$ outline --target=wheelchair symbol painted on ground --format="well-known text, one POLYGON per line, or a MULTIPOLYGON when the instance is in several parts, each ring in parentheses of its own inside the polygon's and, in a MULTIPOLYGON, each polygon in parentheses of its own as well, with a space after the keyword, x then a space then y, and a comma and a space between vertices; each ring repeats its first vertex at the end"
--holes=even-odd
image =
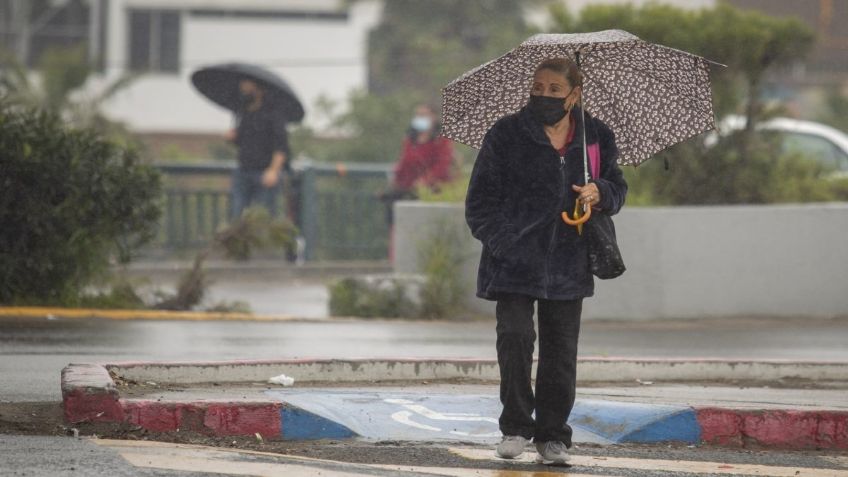
POLYGON ((404 409, 391 414, 391 418, 396 422, 418 429, 435 432, 444 432, 443 428, 435 426, 441 421, 455 425, 460 422, 471 423, 482 423, 478 430, 483 432, 468 432, 455 429, 446 431, 453 435, 469 437, 500 437, 502 433, 498 430, 498 419, 482 416, 472 413, 437 412, 407 399, 384 398, 385 403, 400 405, 404 409), (431 421, 431 425, 420 422, 422 418, 431 421))

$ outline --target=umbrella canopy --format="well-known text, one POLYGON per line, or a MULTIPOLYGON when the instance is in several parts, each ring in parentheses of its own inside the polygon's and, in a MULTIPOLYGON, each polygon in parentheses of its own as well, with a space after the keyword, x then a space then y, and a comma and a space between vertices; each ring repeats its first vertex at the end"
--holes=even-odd
POLYGON ((579 65, 584 77, 583 100, 586 109, 605 122, 615 132, 620 164, 637 165, 663 149, 715 127, 710 84, 708 59, 667 47, 646 42, 627 32, 619 30, 608 30, 599 32, 575 34, 541 34, 533 36, 506 54, 465 73, 443 88, 443 135, 476 148, 480 147, 485 133, 501 117, 517 111, 527 103, 534 71, 543 60, 568 57, 579 65))
POLYGON ((235 62, 201 68, 192 74, 191 81, 198 91, 217 104, 238 113, 240 107, 239 82, 243 79, 250 79, 263 86, 266 92, 265 100, 273 107, 279 110, 289 122, 300 122, 304 116, 304 109, 291 87, 280 77, 274 73, 256 65, 235 62))

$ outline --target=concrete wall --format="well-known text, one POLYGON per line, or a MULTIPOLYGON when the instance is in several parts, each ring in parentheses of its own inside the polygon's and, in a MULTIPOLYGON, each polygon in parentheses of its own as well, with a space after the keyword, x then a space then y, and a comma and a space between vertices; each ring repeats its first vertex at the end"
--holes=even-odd
MULTIPOLYGON (((596 295, 584 305, 584 317, 627 319, 722 317, 743 316, 810 316, 823 317, 848 316, 848 203, 806 205, 649 208, 625 208, 615 219, 619 242, 628 270, 622 277, 608 281, 596 280, 596 295)), ((465 224, 463 205, 401 202, 396 204, 396 272, 416 272, 419 242, 435 224, 445 224, 462 229, 463 243, 459 244, 466 251, 463 272, 469 293, 469 304, 482 311, 491 312, 493 305, 473 297, 480 246, 470 235, 465 224)))

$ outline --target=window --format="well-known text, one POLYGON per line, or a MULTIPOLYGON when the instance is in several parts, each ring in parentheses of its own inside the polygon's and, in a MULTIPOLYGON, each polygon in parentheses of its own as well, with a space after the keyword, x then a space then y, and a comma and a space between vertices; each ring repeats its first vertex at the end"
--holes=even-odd
POLYGON ((180 12, 172 10, 145 10, 135 9, 130 11, 129 22, 129 66, 132 71, 149 71, 178 73, 180 68, 180 12))

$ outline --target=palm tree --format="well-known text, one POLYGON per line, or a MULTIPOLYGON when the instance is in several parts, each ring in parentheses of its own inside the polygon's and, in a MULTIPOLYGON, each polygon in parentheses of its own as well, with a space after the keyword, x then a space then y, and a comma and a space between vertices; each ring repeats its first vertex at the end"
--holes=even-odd
POLYGON ((93 94, 83 89, 91 76, 92 69, 87 62, 85 48, 81 46, 51 48, 44 53, 39 61, 38 75, 34 75, 12 55, 4 52, 0 54, 0 101, 27 109, 49 110, 60 114, 68 123, 78 127, 87 127, 92 128, 106 135, 118 138, 127 138, 130 134, 123 125, 106 117, 102 112, 104 103, 129 85, 136 79, 137 75, 124 75, 107 83, 103 88, 93 94))

